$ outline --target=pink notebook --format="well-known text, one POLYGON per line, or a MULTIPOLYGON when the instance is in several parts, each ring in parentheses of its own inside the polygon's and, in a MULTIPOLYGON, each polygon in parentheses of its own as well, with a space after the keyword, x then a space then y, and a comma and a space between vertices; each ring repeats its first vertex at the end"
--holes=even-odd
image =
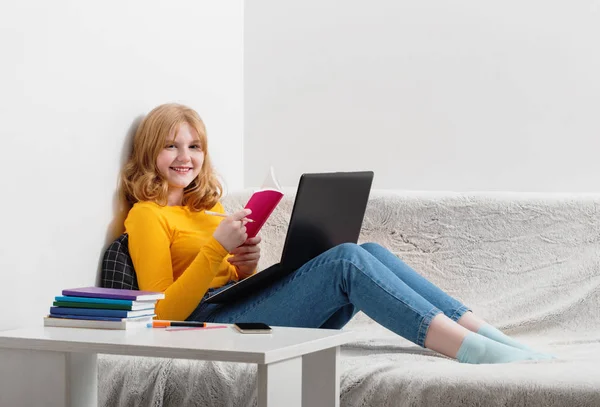
POLYGON ((249 208, 253 212, 247 217, 255 222, 246 223, 247 234, 249 238, 256 236, 283 197, 284 195, 275 177, 273 168, 271 166, 271 170, 264 183, 262 188, 254 192, 245 206, 245 208, 249 208))

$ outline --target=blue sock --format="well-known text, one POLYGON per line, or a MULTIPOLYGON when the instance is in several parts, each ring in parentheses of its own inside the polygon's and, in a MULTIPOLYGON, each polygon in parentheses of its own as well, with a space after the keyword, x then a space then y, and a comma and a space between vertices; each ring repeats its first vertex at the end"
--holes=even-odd
POLYGON ((506 335, 502 332, 488 323, 484 323, 477 332, 478 334, 486 337, 500 343, 516 348, 528 351, 533 352, 533 349, 521 343, 506 335))
POLYGON ((464 363, 479 364, 506 363, 518 361, 548 359, 547 356, 509 346, 498 342, 473 332, 469 332, 465 338, 457 354, 457 361, 464 363))

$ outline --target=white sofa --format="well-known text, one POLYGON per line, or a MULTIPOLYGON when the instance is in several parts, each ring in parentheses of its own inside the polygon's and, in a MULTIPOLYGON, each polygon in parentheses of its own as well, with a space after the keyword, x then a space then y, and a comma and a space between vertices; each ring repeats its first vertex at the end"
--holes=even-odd
MULTIPOLYGON (((411 193, 399 191, 372 191, 359 242, 374 241, 386 246, 425 276, 470 306, 475 312, 506 332, 540 350, 557 355, 556 360, 495 365, 467 365, 442 357, 400 338, 360 313, 345 327, 359 332, 359 340, 342 349, 341 406, 600 406, 600 195, 560 195, 489 193, 411 193)), ((255 404, 255 365, 114 356, 101 356, 99 360, 100 406, 251 406, 255 404)), ((274 263, 280 256, 294 197, 289 191, 261 233, 263 239, 261 268, 274 263)), ((242 207, 251 192, 247 191, 224 198, 228 211, 242 207)))

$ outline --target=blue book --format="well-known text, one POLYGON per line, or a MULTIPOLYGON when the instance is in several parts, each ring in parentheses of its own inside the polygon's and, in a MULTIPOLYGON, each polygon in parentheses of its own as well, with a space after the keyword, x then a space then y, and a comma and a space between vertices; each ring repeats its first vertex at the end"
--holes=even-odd
POLYGON ((152 321, 152 316, 154 315, 128 318, 109 317, 91 316, 72 315, 54 314, 50 313, 49 317, 55 318, 68 319, 89 320, 98 321, 109 321, 140 320, 147 320, 152 321))
POLYGON ((82 308, 58 307, 50 307, 50 314, 65 315, 93 316, 102 317, 127 318, 145 316, 150 315, 154 315, 154 309, 146 310, 129 311, 125 310, 104 309, 82 308))

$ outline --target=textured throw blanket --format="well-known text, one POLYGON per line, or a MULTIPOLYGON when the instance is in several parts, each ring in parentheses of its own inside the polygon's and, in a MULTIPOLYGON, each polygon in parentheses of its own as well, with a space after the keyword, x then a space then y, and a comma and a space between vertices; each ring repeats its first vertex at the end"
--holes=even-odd
MULTIPOLYGON (((341 405, 346 407, 375 406, 600 406, 600 196, 571 195, 414 193, 373 191, 368 207, 360 242, 375 241, 387 247, 436 284, 471 307, 475 312, 507 333, 539 350, 557 355, 556 360, 523 362, 499 365, 465 365, 418 347, 380 326, 361 312, 345 327, 359 333, 359 340, 342 348, 341 405)), ((255 365, 115 356, 99 356, 100 406, 252 406, 256 404, 255 365)), ((288 193, 261 233, 263 239, 261 268, 279 260, 293 202, 293 193, 288 193)), ((241 193, 224 199, 226 209, 233 210, 242 207, 250 193, 241 193)))

